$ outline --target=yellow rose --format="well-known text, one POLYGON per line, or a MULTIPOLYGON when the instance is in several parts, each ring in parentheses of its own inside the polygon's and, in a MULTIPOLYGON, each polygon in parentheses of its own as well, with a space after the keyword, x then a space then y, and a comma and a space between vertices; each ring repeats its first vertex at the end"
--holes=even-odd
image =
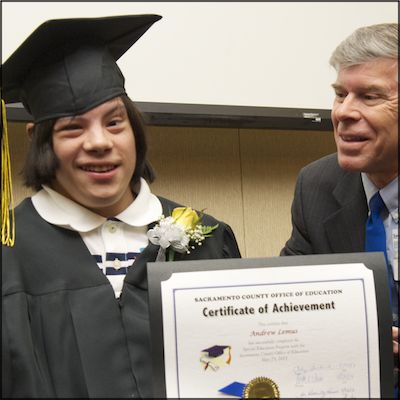
POLYGON ((175 221, 176 222, 180 224, 183 228, 188 229, 194 229, 199 220, 199 216, 197 214, 192 208, 188 207, 178 207, 173 210, 171 215, 175 221))

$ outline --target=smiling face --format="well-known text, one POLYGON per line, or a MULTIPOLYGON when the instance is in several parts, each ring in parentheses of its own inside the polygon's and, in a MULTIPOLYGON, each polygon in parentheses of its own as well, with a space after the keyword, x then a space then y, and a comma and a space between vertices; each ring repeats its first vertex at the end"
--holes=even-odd
POLYGON ((354 171, 365 172, 378 188, 382 188, 398 175, 398 62, 393 59, 379 58, 369 62, 340 69, 336 81, 333 85, 336 95, 332 110, 332 119, 339 163, 342 168, 354 171))
POLYGON ((56 122, 53 129, 53 146, 54 152, 59 161, 59 167, 56 171, 56 177, 51 186, 60 193, 93 211, 106 217, 114 216, 123 211, 134 199, 130 186, 130 182, 135 169, 136 159, 136 151, 134 135, 124 104, 119 97, 106 102, 81 115, 70 117, 59 118, 56 122))

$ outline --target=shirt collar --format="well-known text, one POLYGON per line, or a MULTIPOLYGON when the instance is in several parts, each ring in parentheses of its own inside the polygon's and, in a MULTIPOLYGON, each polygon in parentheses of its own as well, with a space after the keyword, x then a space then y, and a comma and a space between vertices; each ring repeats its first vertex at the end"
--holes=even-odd
POLYGON ((369 208, 369 202, 372 197, 378 190, 389 212, 394 220, 398 223, 398 187, 399 181, 398 176, 394 179, 387 185, 383 188, 379 190, 372 182, 368 177, 366 173, 362 172, 361 175, 365 193, 367 198, 368 206, 369 208))
MULTIPOLYGON (((47 186, 43 184, 43 189, 36 193, 32 198, 33 205, 41 217, 49 223, 80 232, 88 232, 102 225, 108 219, 91 211, 47 186)), ((159 200, 151 191, 146 181, 141 178, 140 183, 140 189, 134 201, 123 211, 114 218, 132 226, 145 226, 157 220, 162 215, 162 206, 159 200)))

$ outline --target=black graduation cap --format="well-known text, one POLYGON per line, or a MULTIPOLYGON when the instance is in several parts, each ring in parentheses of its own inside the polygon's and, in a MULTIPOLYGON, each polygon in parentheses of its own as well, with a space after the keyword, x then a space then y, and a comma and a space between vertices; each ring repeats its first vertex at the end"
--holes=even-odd
POLYGON ((1 67, 2 77, 2 120, 1 149, 2 161, 1 198, 2 208, 1 239, 3 244, 13 247, 15 239, 14 204, 12 190, 11 171, 5 103, 22 102, 36 123, 49 119, 81 114, 115 97, 125 93, 124 78, 116 62, 161 16, 148 14, 146 15, 131 15, 95 18, 82 18, 50 20, 39 26, 20 46, 1 67), (10 209, 10 213, 2 211, 10 209))
POLYGON ((123 76, 116 62, 149 28, 153 23, 162 18, 158 15, 147 14, 145 15, 130 15, 95 18, 82 18, 50 20, 39 26, 2 65, 2 97, 6 103, 22 102, 27 110, 33 117, 35 122, 66 116, 81 114, 112 98, 125 93, 123 76))
POLYGON ((218 357, 223 354, 225 349, 228 348, 230 348, 230 346, 220 345, 216 345, 209 348, 203 350, 201 351, 207 353, 209 357, 214 357, 212 358, 218 357))

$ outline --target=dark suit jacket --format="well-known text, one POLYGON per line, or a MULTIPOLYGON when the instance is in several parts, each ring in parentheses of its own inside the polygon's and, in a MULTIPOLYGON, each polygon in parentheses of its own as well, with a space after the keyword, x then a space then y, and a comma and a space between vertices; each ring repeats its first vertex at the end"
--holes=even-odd
POLYGON ((296 183, 294 199, 292 205, 292 234, 281 251, 281 255, 310 254, 320 254, 358 252, 364 251, 365 231, 365 224, 368 217, 368 207, 360 173, 345 171, 338 164, 336 153, 324 157, 308 165, 301 170, 296 183))
MULTIPOLYGON (((72 398, 100 397, 105 398, 152 397, 151 349, 147 291, 147 262, 155 261, 159 246, 150 244, 136 260, 125 278, 121 298, 117 300, 108 280, 100 270, 78 233, 49 224, 40 217, 34 208, 30 199, 26 199, 16 210, 16 242, 14 247, 3 247, 2 261, 3 271, 2 353, 3 373, 2 387, 3 397, 72 398)), ((195 249, 189 255, 179 256, 186 259, 212 259, 241 257, 231 227, 205 214, 203 221, 207 225, 219 224, 212 237, 205 240, 202 246, 195 249)), ((166 216, 179 204, 160 198, 166 216)))
MULTIPOLYGON (((368 207, 360 173, 345 171, 338 164, 336 153, 324 157, 308 165, 301 170, 296 183, 294 199, 292 205, 292 234, 281 251, 280 256, 303 254, 319 254, 340 253, 363 252, 365 243, 365 224, 368 217, 368 207)), ((394 370, 395 385, 398 389, 398 363, 394 370)), ((398 295, 394 294, 393 299, 398 302, 398 295)), ((398 284, 396 291, 398 294, 398 284)))

